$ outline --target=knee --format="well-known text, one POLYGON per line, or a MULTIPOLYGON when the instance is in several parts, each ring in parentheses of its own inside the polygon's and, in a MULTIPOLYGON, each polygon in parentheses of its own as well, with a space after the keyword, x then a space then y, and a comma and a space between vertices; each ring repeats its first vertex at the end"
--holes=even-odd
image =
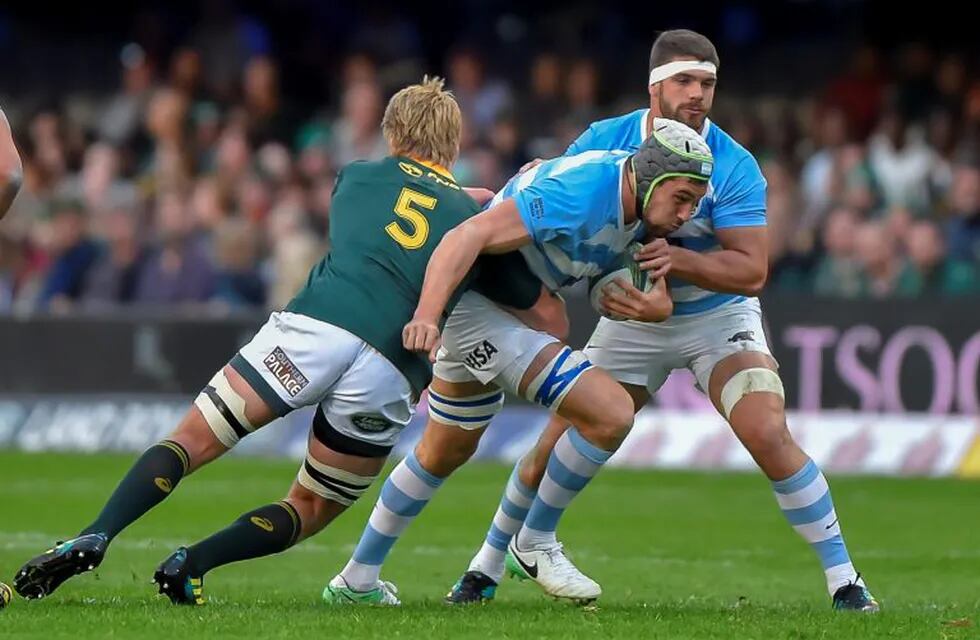
POLYGON ((782 414, 777 412, 768 412, 762 415, 757 415, 751 424, 733 426, 747 449, 757 457, 761 456, 766 457, 779 454, 779 452, 795 445, 782 414))
POLYGON ((188 415, 174 431, 167 438, 181 445, 188 454, 189 462, 188 473, 197 469, 225 453, 229 449, 219 441, 201 415, 192 410, 188 415))
POLYGON ((595 444, 609 451, 615 450, 628 434, 633 424, 634 418, 634 403, 628 393, 622 387, 617 387, 617 393, 611 394, 607 401, 603 403, 600 410, 587 424, 579 425, 579 431, 595 444))
POLYGON ((441 478, 447 477, 464 464, 474 455, 480 440, 458 439, 447 439, 442 441, 436 449, 423 440, 416 449, 415 453, 418 461, 425 470, 434 475, 441 478))

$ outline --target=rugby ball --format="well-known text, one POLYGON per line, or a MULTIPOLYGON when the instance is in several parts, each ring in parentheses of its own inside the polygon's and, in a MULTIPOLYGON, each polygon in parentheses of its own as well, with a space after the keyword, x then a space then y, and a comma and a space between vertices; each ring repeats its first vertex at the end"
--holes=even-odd
POLYGON ((603 290, 608 284, 614 290, 623 291, 621 287, 615 283, 616 279, 620 278, 632 283, 637 288, 646 292, 652 288, 652 283, 644 271, 640 270, 631 259, 627 259, 628 265, 634 268, 621 268, 591 279, 589 283, 589 295, 591 305, 595 311, 604 317, 614 320, 621 321, 626 319, 618 314, 608 313, 602 308, 601 301, 603 294, 603 290))

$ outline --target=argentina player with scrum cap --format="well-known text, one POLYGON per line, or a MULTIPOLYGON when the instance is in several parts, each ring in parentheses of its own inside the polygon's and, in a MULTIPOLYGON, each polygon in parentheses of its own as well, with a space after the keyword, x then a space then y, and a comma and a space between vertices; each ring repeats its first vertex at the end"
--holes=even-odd
MULTIPOLYGON (((444 237, 430 259, 418 307, 403 335, 405 348, 431 353, 436 359, 429 394, 429 420, 420 444, 392 471, 349 563, 326 587, 323 596, 331 605, 371 602, 370 593, 379 588, 381 566, 396 541, 428 503, 447 476, 472 455, 486 426, 503 405, 503 390, 523 396, 575 425, 560 436, 537 496, 529 500, 520 537, 538 583, 552 596, 587 603, 602 594, 599 585, 568 561, 554 535, 563 512, 619 446, 633 424, 633 402, 623 387, 579 351, 574 351, 552 336, 534 331, 471 291, 463 295, 441 333, 437 322, 447 299, 478 256, 519 251, 540 281, 551 290, 599 275, 623 259, 624 251, 638 239, 663 236, 686 222, 704 194, 713 165, 709 148, 693 129, 673 120, 656 119, 650 136, 633 151, 594 151, 552 160, 511 179, 485 210, 444 237)), ((668 317, 670 304, 663 282, 644 292, 624 281, 624 290, 649 300, 656 320, 668 317)))
MULTIPOLYGON (((663 32, 652 46, 648 79, 649 107, 592 124, 565 152, 569 158, 590 150, 637 149, 659 117, 680 121, 699 132, 714 156, 715 167, 706 193, 693 217, 664 241, 649 243, 634 256, 642 269, 659 269, 669 264, 668 281, 674 314, 664 322, 645 322, 643 299, 620 293, 606 294, 606 309, 627 320, 601 319, 583 353, 624 385, 639 411, 674 369, 689 368, 704 391, 771 482, 778 504, 791 525, 811 546, 821 563, 834 609, 873 612, 879 607, 851 562, 826 479, 811 458, 794 441, 786 426, 783 387, 763 331, 759 294, 767 278, 766 184, 755 158, 707 117, 714 99, 719 58, 712 41, 699 33, 683 29, 663 32)), ((534 450, 518 462, 484 542, 468 568, 447 596, 447 602, 464 603, 491 598, 507 566, 518 577, 529 578, 522 537, 514 537, 526 513, 526 504, 540 491, 552 453, 570 423, 554 415, 534 450)))

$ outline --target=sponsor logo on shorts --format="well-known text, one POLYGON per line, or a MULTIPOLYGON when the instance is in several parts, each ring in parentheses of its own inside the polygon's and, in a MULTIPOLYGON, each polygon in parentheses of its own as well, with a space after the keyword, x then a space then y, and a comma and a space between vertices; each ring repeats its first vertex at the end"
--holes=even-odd
POLYGON ((728 343, 745 342, 755 342, 754 332, 750 330, 745 330, 747 331, 742 331, 735 334, 728 339, 728 343))
POLYGON ((392 426, 392 422, 380 415, 357 414, 351 417, 351 421, 354 426, 360 430, 373 433, 382 432, 386 430, 392 426))
POLYGON ((265 358, 263 362, 289 394, 294 397, 299 393, 308 385, 309 381, 299 370, 286 355, 282 349, 277 346, 274 351, 265 358))
POLYGON ((465 362, 470 368, 480 370, 490 362, 495 354, 500 351, 492 344, 485 339, 481 344, 474 348, 464 359, 465 362))

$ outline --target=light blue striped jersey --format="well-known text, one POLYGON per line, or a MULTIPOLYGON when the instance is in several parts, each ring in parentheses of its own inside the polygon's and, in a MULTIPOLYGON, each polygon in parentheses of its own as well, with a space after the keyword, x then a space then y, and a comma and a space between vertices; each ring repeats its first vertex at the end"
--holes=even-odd
MULTIPOLYGON (((711 150, 714 158, 714 169, 707 191, 691 219, 680 228, 668 236, 672 242, 690 250, 703 252, 721 249, 713 231, 717 229, 766 225, 766 182, 754 157, 719 127, 707 120, 701 133, 711 150)), ((628 114, 594 123, 570 145, 565 155, 571 157, 586 151, 618 149, 633 152, 639 148, 646 134, 649 109, 641 109, 628 114)), ((745 301, 743 296, 709 291, 672 276, 669 280, 675 316, 702 312, 728 303, 745 301)))
POLYGON ((546 161, 526 172, 513 177, 487 206, 493 206, 508 198, 513 198, 533 242, 521 249, 530 269, 548 288, 555 290, 584 278, 600 274, 620 261, 626 246, 644 233, 640 221, 625 225, 622 205, 621 182, 624 165, 630 154, 625 151, 609 151, 591 151, 573 156, 565 156, 546 161))

